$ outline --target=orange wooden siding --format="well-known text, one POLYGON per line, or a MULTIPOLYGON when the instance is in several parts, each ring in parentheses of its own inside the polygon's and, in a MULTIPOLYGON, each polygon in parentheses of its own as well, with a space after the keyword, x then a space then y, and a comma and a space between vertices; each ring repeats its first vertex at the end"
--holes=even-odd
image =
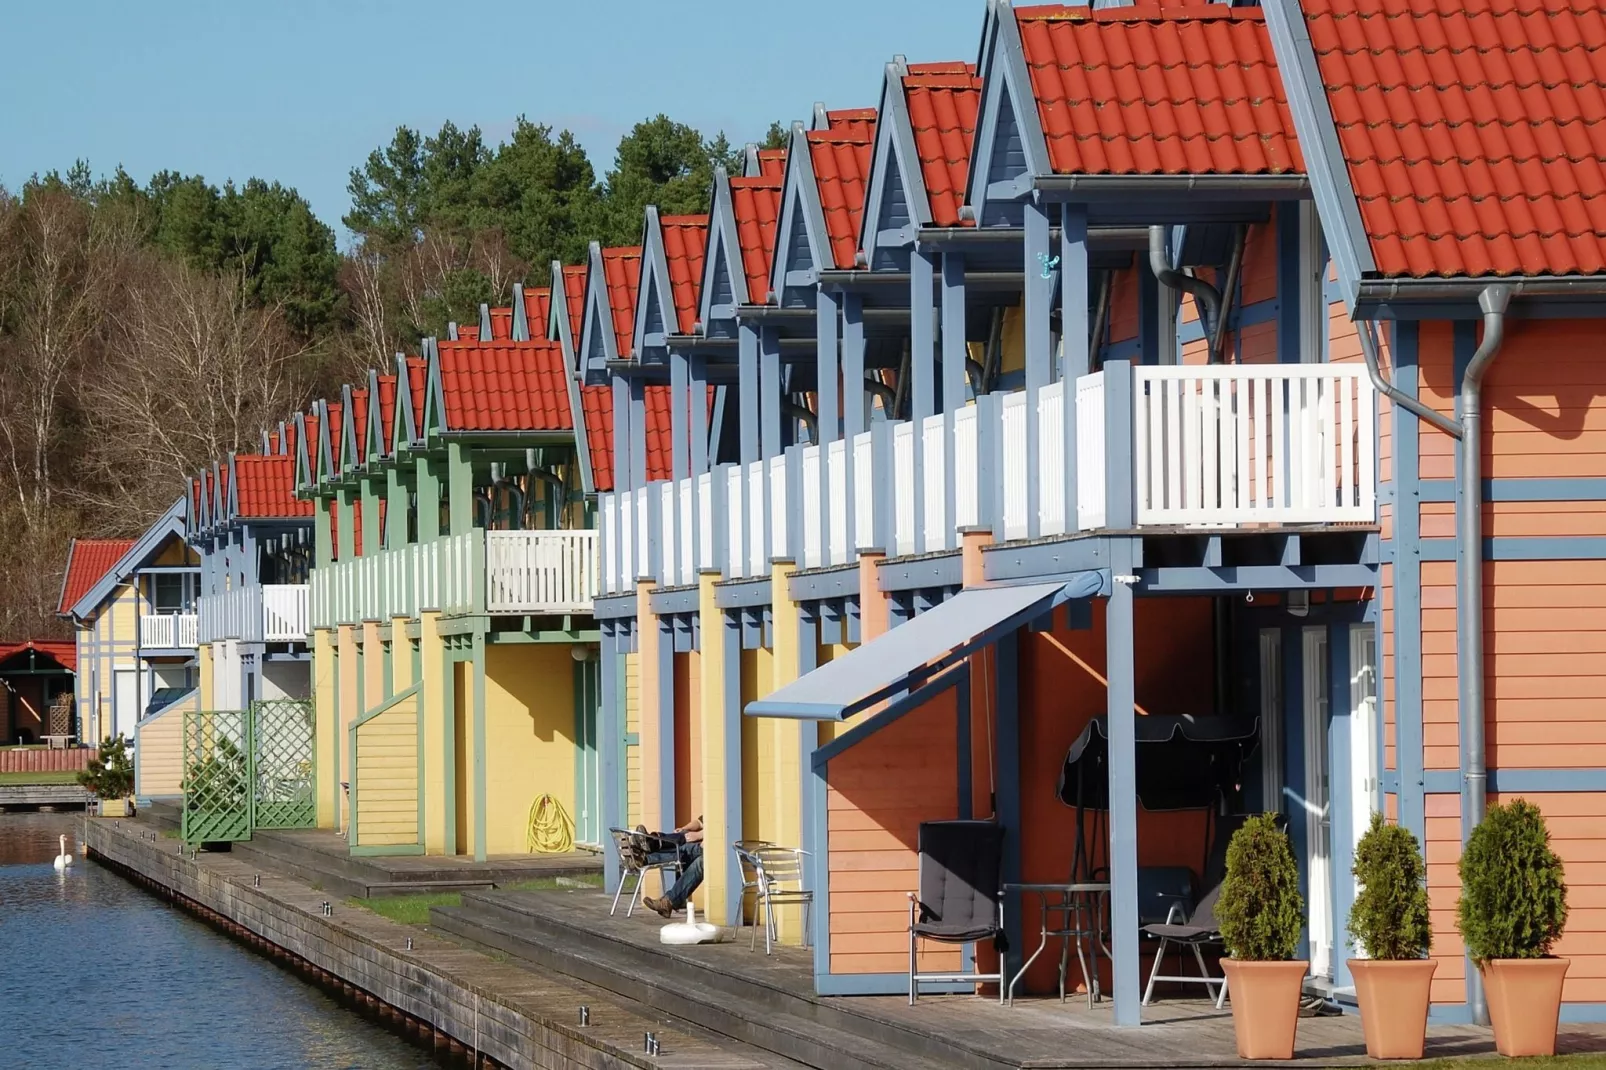
MULTIPOLYGON (((958 817, 958 763, 956 693, 951 689, 833 758, 828 764, 827 821, 829 840, 830 934, 830 972, 842 974, 894 973, 907 971, 907 896, 918 884, 918 827, 921 822, 958 817)), ((924 970, 958 970, 959 947, 925 942, 919 964, 924 970)))
POLYGON ((674 739, 675 781, 674 790, 675 812, 671 819, 676 826, 687 824, 702 813, 702 776, 699 655, 694 652, 674 654, 674 739))
POLYGON ((1427 864, 1432 936, 1431 956, 1438 961, 1430 996, 1433 1002, 1464 1003, 1466 994, 1464 948, 1456 926, 1456 905, 1459 894, 1458 862, 1460 857, 1461 843, 1459 795, 1430 794, 1425 797, 1426 822, 1423 849, 1427 864))

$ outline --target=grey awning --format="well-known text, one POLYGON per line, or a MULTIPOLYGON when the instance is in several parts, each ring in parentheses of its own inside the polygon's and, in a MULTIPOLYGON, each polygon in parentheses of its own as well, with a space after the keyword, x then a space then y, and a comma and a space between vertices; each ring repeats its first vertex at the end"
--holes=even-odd
POLYGON ((1037 618, 1065 601, 1094 596, 1102 588, 1102 573, 1093 571, 1078 573, 1068 581, 965 589, 949 600, 745 707, 746 715, 835 721, 844 719, 902 691, 916 687, 970 652, 1037 618))

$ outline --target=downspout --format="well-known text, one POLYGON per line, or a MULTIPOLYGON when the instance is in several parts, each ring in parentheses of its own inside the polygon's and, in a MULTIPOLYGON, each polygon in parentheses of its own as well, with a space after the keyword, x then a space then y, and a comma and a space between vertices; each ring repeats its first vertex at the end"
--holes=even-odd
MULTIPOLYGON (((1504 342, 1506 313, 1514 290, 1509 284, 1494 284, 1481 291, 1478 298, 1484 326, 1483 338, 1463 373, 1460 392, 1461 419, 1452 420, 1403 393, 1380 373, 1376 343, 1367 324, 1358 324, 1358 332, 1370 378, 1378 390, 1394 402, 1462 442, 1457 482, 1458 497, 1456 535, 1457 553, 1457 628, 1462 834, 1464 843, 1483 818, 1487 796, 1483 638, 1483 557, 1482 538, 1481 391, 1484 376, 1504 342)), ((1467 976, 1467 1000, 1474 1023, 1488 1024, 1487 1006, 1479 971, 1469 965, 1467 976)))
MULTIPOLYGON (((1462 565, 1457 581, 1459 690, 1461 703, 1462 831, 1464 843, 1483 818, 1487 799, 1483 641, 1483 556, 1482 539, 1481 392, 1484 375, 1500 351, 1504 338, 1506 313, 1511 297, 1511 287, 1497 284, 1484 289, 1478 297, 1484 325, 1484 336, 1463 373, 1461 395, 1461 501, 1456 536, 1462 565)), ((1480 972, 1468 965, 1468 1001, 1474 1022, 1481 1024, 1489 1020, 1480 972)))
POLYGON ((1212 285, 1171 266, 1168 245, 1168 228, 1162 224, 1149 227, 1149 262, 1151 270, 1159 282, 1168 287, 1190 294, 1198 304, 1202 326, 1207 330, 1208 363, 1217 363, 1216 344, 1213 329, 1221 316, 1221 295, 1212 285))

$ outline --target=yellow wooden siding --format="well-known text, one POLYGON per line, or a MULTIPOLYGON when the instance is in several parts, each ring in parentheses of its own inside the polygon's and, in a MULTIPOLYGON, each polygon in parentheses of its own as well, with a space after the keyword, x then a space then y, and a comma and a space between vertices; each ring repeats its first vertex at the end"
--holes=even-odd
POLYGON ((485 650, 485 818, 486 850, 490 855, 528 852, 528 824, 532 806, 541 795, 551 794, 572 817, 575 812, 574 665, 569 646, 560 644, 490 645, 485 650))
MULTIPOLYGON (((626 734, 639 734, 640 724, 640 694, 639 661, 637 654, 625 654, 624 662, 626 734)), ((626 761, 627 825, 633 826, 640 821, 642 811, 640 746, 626 746, 626 761)))
POLYGON ((103 608, 99 619, 107 624, 101 631, 101 640, 138 645, 138 600, 133 585, 119 585, 103 608))
POLYGON ((139 725, 136 752, 136 794, 143 798, 181 795, 184 714, 193 707, 187 700, 180 707, 170 706, 139 725))
POLYGON ((415 693, 397 699, 388 709, 356 727, 356 825, 358 846, 413 845, 419 841, 418 814, 419 788, 417 697, 415 693))

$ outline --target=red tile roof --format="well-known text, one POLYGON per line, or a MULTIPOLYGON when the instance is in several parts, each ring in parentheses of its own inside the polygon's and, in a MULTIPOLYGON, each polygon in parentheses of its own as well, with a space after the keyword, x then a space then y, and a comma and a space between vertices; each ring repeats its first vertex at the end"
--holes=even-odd
POLYGON ((838 268, 850 268, 854 266, 862 214, 874 143, 874 121, 855 120, 851 123, 836 124, 828 131, 810 131, 807 135, 811 161, 825 218, 834 265, 838 268))
POLYGON ((356 443, 355 464, 361 465, 366 462, 367 451, 368 407, 368 390, 364 388, 351 390, 353 422, 352 430, 356 443))
POLYGON ((396 387, 397 377, 393 374, 375 376, 378 395, 378 416, 380 423, 380 452, 382 456, 390 453, 393 438, 396 409, 396 387))
POLYGON ((1261 10, 1210 3, 1140 0, 1138 6, 1098 9, 1058 6, 1019 8, 1015 11, 1052 168, 1059 173, 1125 175, 1182 174, 1271 174, 1303 171, 1290 113, 1261 10))
POLYGON ((574 343, 579 346, 579 333, 583 330, 586 280, 588 273, 588 265, 569 265, 564 267, 562 274, 564 294, 571 330, 574 335, 574 343))
POLYGON ((832 132, 865 134, 873 138, 875 127, 878 117, 877 108, 840 109, 827 112, 828 130, 832 132))
POLYGON ((778 178, 751 177, 729 179, 733 213, 736 221, 741 260, 746 279, 746 303, 759 304, 765 303, 769 287, 768 278, 775 245, 775 235, 783 181, 778 178))
POLYGON ((661 216, 660 225, 670 278, 671 297, 676 312, 679 334, 690 334, 696 321, 698 293, 703 271, 708 239, 709 216, 704 215, 661 216))
MULTIPOLYGON (((315 482, 319 460, 319 419, 316 408, 305 413, 306 433, 306 444, 310 473, 310 482, 315 482)), ((294 452, 291 456, 299 456, 294 452)))
POLYGON ((935 226, 960 226, 959 209, 964 200, 968 169, 981 94, 982 81, 973 65, 956 62, 910 65, 902 83, 922 174, 935 226))
POLYGON ((418 356, 408 356, 405 361, 409 382, 409 397, 415 432, 422 436, 425 402, 425 393, 427 385, 427 360, 418 356))
POLYGON ((457 328, 457 341, 478 341, 479 337, 479 330, 478 325, 459 325, 457 328))
POLYGON ((239 516, 247 518, 294 518, 314 515, 313 502, 296 498, 294 491, 294 464, 289 455, 237 455, 234 459, 236 477, 238 484, 239 516))
POLYGON ((66 669, 76 672, 77 667, 76 644, 75 640, 25 640, 18 642, 0 643, 0 663, 27 651, 36 651, 53 659, 66 669))
POLYGON ((486 344, 447 341, 439 343, 439 374, 448 431, 501 431, 508 430, 553 431, 569 430, 573 427, 560 345, 545 340, 486 344))
POLYGON ((332 467, 331 475, 337 475, 340 470, 340 454, 343 424, 341 403, 327 403, 324 407, 327 414, 327 425, 325 432, 331 450, 330 463, 332 467))
POLYGON ((58 613, 67 614, 113 567, 134 545, 135 539, 73 539, 69 549, 69 556, 58 613))
POLYGON ((548 332, 551 292, 549 286, 539 288, 525 288, 524 293, 525 314, 531 338, 544 338, 548 332))
POLYGON ((632 352, 635 308, 642 250, 640 246, 606 248, 602 250, 602 262, 608 303, 613 319, 618 355, 622 360, 632 352))
POLYGON ((1423 0, 1302 0, 1309 33, 1377 269, 1384 276, 1592 275, 1606 270, 1606 119, 1606 15, 1599 0, 1478 0, 1464 4, 1423 0))
MULTIPOLYGON (((609 492, 614 488, 613 467, 614 448, 612 387, 608 386, 585 386, 581 388, 582 407, 594 487, 597 492, 609 492)), ((673 471, 670 387, 662 385, 647 385, 644 389, 646 423, 646 474, 649 481, 670 479, 673 471)), ((711 411, 715 394, 709 387, 708 398, 711 411)))
POLYGON ((759 149, 757 154, 760 168, 760 177, 781 180, 784 176, 786 149, 782 148, 759 149))
POLYGON ((513 311, 511 307, 490 308, 491 332, 493 340, 510 340, 512 331, 512 315, 513 311))

